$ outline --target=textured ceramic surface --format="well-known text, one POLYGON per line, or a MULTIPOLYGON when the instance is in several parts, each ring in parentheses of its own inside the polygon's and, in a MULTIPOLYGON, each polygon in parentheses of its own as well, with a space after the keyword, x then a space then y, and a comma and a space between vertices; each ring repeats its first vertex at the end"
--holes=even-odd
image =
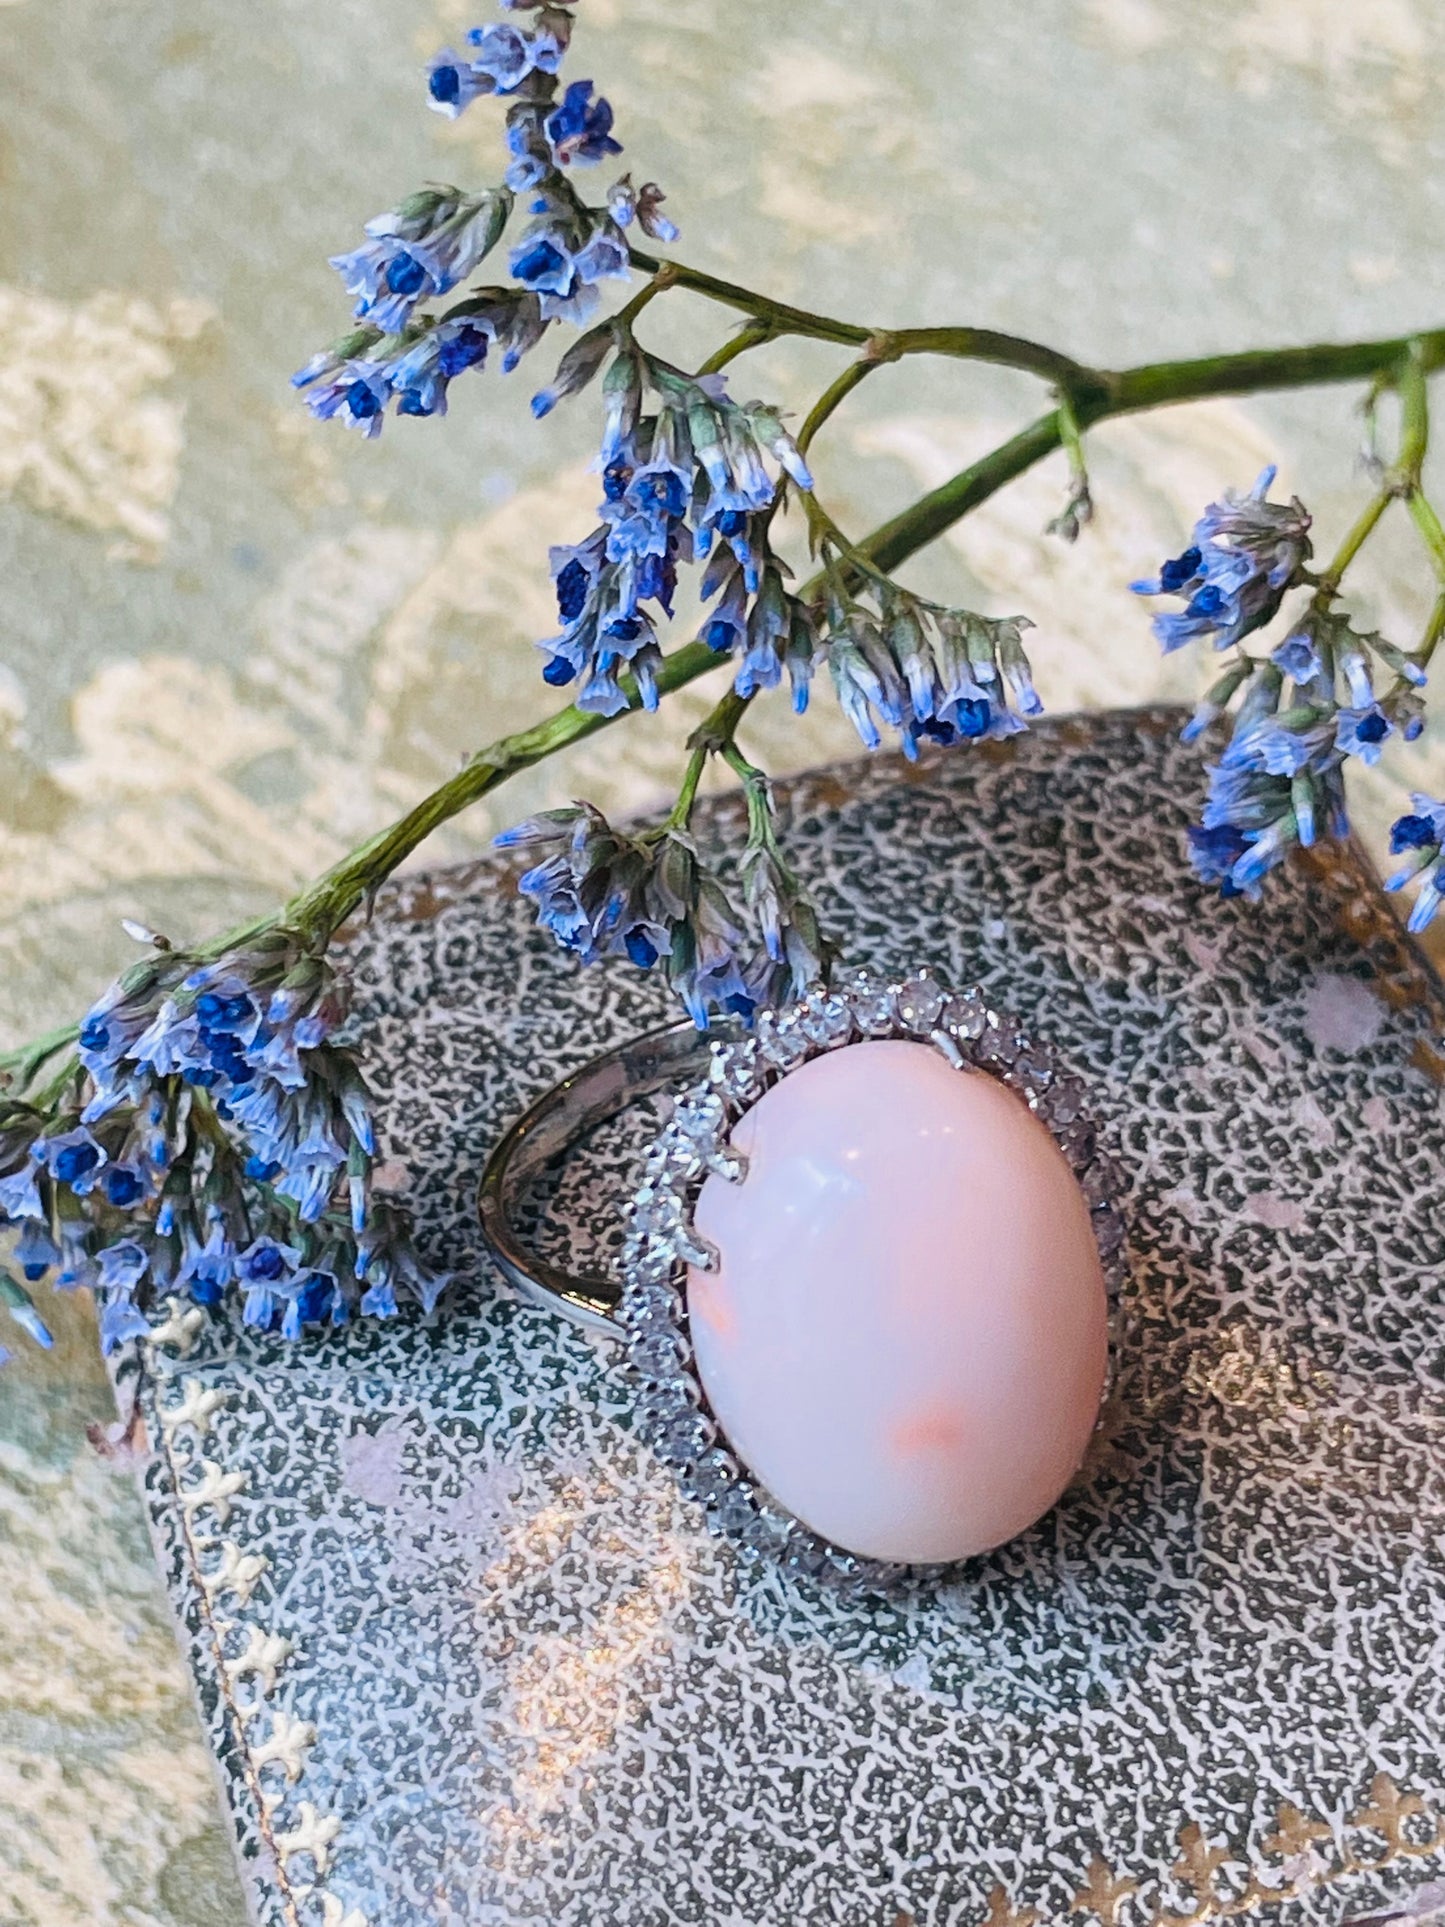
POLYGON ((1019 1098, 987 1076, 959 1074, 927 1043, 862 1041, 791 1072, 741 1119, 730 1140, 748 1163, 741 1183, 710 1175, 697 1202, 695 1224, 719 1253, 715 1271, 689 1270, 686 1301, 699 1374, 712 1412, 733 1449, 773 1496, 822 1537, 873 1559, 923 1564, 961 1559, 1003 1543, 1047 1512, 1079 1465, 1098 1410, 1107 1352, 1107 1300, 1086 1204, 1061 1151, 1019 1098))
MULTIPOLYGON (((690 1923, 832 1920, 870 1927, 906 1911, 923 1927, 1083 1910, 1125 1927, 1282 1905, 1291 1920, 1326 1923, 1445 1864, 1440 1736, 1445 1727, 1442 1238, 1430 1176, 1445 1155, 1440 1089, 1410 1055, 1444 1020, 1438 984, 1397 940, 1354 863, 1292 873, 1260 908, 1204 897, 1174 859, 1199 778, 1170 717, 1047 727, 1009 747, 907 769, 888 759, 805 778, 783 800, 792 835, 860 960, 899 970, 919 955, 999 989, 1087 1080, 1132 1190, 1119 1371, 1097 1442, 1062 1503, 1040 1526, 945 1583, 864 1611, 732 1554, 633 1439, 630 1403, 607 1344, 509 1298, 478 1258, 474 1185, 496 1131, 553 1077, 660 1015, 654 988, 624 968, 575 974, 488 865, 393 892, 356 949, 362 1017, 430 1246, 464 1275, 451 1316, 356 1330, 298 1349, 234 1326, 172 1330, 144 1362, 142 1404, 158 1447, 146 1487, 260 1918, 267 1926, 690 1923)), ((608 1262, 649 1120, 639 1116, 568 1164, 548 1245, 583 1265, 608 1262)))

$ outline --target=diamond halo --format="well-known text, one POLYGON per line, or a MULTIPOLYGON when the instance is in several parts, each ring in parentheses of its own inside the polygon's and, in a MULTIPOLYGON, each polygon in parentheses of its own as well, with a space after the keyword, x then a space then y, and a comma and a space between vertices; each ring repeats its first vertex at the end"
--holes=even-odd
POLYGON ((710 1413, 693 1357, 685 1295, 686 1268, 715 1266, 718 1254, 696 1230, 692 1217, 703 1180, 712 1172, 737 1181, 747 1164, 730 1143, 733 1127, 770 1087, 812 1059, 857 1042, 886 1039, 931 1043, 958 1072, 990 1075, 1017 1095, 1048 1128, 1068 1161, 1088 1204, 1113 1313, 1126 1268, 1125 1226, 1118 1202, 1122 1175, 1100 1148, 1083 1081, 1060 1066, 1052 1052, 977 986, 954 992, 926 968, 897 981, 861 969, 831 989, 816 991, 785 1013, 763 1012, 753 1035, 713 1044, 707 1079, 678 1096, 671 1118, 648 1149, 642 1181, 629 1208, 622 1257, 623 1285, 617 1317, 638 1395, 639 1435, 673 1472, 685 1495, 704 1506, 709 1529, 730 1539, 746 1559, 777 1558, 787 1569, 848 1593, 881 1591, 940 1570, 875 1561, 830 1544, 779 1505, 737 1458, 710 1413))

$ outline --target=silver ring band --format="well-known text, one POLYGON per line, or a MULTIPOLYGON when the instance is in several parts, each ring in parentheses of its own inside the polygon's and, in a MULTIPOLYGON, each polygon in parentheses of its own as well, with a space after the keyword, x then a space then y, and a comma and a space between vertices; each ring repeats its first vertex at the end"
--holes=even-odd
POLYGON ((518 1201, 552 1160, 592 1129, 639 1100, 669 1085, 685 1083, 706 1067, 713 1044, 732 1035, 732 1027, 723 1024, 704 1032, 685 1019, 645 1033, 597 1056, 540 1096, 506 1132, 489 1157, 480 1184, 478 1204, 484 1245, 505 1277, 530 1301, 566 1313, 582 1326, 616 1337, 621 1285, 607 1278, 572 1276, 547 1262, 523 1243, 511 1218, 518 1201))

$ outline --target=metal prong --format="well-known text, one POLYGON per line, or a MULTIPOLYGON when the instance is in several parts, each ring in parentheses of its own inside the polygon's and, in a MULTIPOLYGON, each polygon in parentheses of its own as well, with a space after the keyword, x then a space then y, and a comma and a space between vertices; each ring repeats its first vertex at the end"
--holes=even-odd
POLYGON ((683 1225, 673 1235, 671 1242, 676 1255, 694 1268, 707 1272, 714 1272, 720 1269, 720 1254, 715 1246, 690 1227, 683 1225))
POLYGON ((746 1178, 749 1166, 747 1157, 730 1145, 723 1145, 710 1152, 707 1157, 708 1169, 732 1183, 742 1183, 746 1178))
POLYGON ((940 1028, 930 1032, 930 1041, 948 1061, 954 1069, 961 1070, 965 1068, 965 1062, 956 1042, 947 1032, 940 1028))

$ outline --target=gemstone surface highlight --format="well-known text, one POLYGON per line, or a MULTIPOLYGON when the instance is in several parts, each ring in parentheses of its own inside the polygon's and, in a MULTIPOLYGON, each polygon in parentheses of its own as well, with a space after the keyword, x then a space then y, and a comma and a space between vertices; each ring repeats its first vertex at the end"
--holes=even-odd
POLYGON ((1053 1506, 1083 1457, 1097 1414, 1108 1357, 1107 1299, 1087 1205, 1063 1154, 1023 1102, 988 1075, 955 1071, 930 1044, 868 1040, 814 1059, 775 1084, 737 1124, 732 1141, 749 1161, 742 1184, 709 1175, 697 1200, 696 1227, 721 1253, 719 1270, 688 1272, 688 1305, 698 1373, 725 1440, 761 1484, 802 1522, 836 1545, 875 1559, 927 1564, 968 1557, 1012 1538, 1053 1506))

